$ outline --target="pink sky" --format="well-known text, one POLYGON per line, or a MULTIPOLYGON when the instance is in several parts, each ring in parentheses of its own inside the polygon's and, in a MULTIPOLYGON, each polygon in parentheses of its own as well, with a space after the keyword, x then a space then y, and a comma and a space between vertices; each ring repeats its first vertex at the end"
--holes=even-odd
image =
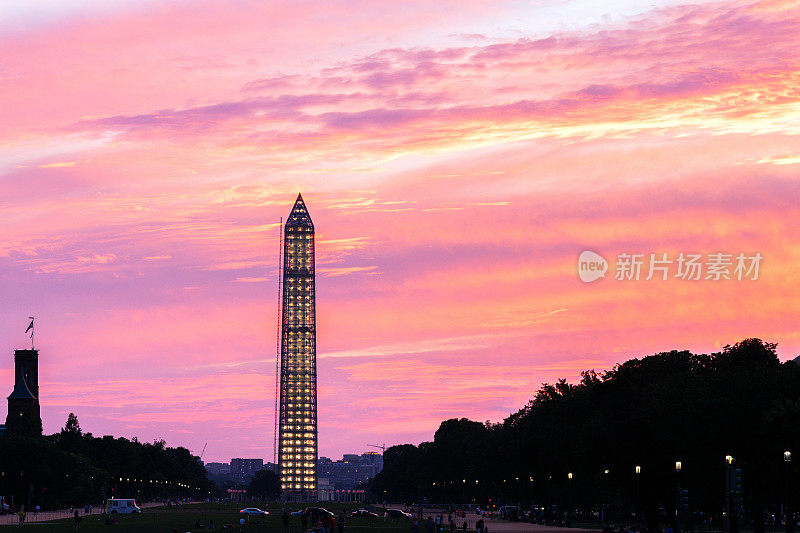
POLYGON ((26 346, 27 316, 36 314, 44 429, 54 433, 74 411, 86 431, 180 444, 214 461, 246 456, 272 460, 275 351, 277 225, 301 191, 317 227, 317 280, 320 455, 334 457, 370 449, 367 445, 428 441, 441 420, 453 417, 498 421, 523 406, 541 384, 671 348, 710 352, 749 336, 777 342, 782 360, 800 355, 797 315, 800 211, 800 6, 783 0, 644 4, 630 0, 344 2, 11 0, 0 7, 0 355, 0 389, 12 390, 12 350, 26 346), (614 258, 621 253, 762 253, 763 259, 757 281, 614 280, 614 258), (577 256, 588 248, 613 263, 607 279, 585 284, 577 276, 577 256))

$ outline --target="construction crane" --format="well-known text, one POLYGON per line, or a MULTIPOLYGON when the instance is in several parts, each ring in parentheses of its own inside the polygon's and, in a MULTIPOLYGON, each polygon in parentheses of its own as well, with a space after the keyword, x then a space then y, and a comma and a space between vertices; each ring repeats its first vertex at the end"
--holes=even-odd
POLYGON ((385 442, 382 446, 380 445, 368 445, 366 446, 376 448, 382 450, 382 454, 384 454, 386 449, 386 445, 385 442))
MULTIPOLYGON (((206 442, 203 447, 201 453, 199 454, 199 458, 202 462, 202 458, 206 449, 208 443, 206 442)), ((194 453, 193 451, 192 453, 194 453)))

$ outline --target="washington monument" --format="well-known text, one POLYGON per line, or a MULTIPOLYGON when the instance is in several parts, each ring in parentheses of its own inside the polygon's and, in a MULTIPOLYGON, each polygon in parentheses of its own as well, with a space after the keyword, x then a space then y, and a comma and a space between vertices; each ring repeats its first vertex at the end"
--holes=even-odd
POLYGON ((298 195, 284 229, 280 367, 279 432, 278 461, 281 486, 288 499, 297 500, 315 500, 317 487, 317 403, 316 356, 315 275, 314 226, 301 195, 298 195))

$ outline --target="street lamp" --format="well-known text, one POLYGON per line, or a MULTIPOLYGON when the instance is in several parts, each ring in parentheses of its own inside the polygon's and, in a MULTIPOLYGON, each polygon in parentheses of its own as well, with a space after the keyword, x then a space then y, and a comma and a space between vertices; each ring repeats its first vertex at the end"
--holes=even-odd
POLYGON ((725 493, 723 529, 723 533, 731 533, 732 529, 735 525, 733 521, 734 506, 733 497, 736 474, 735 470, 732 466, 734 462, 734 458, 730 455, 725 455, 725 461, 726 465, 725 470, 725 493))
POLYGON ((676 477, 675 478, 675 525, 674 530, 676 533, 680 533, 681 529, 680 517, 681 503, 681 496, 680 475, 682 468, 682 461, 676 461, 675 464, 676 477))
POLYGON ((786 533, 794 533, 795 525, 794 513, 792 504, 791 485, 791 452, 788 450, 784 450, 783 457, 785 465, 785 511, 786 513, 785 528, 786 533))
POLYGON ((635 471, 636 491, 636 497, 634 513, 638 526, 639 524, 639 514, 640 486, 640 482, 641 466, 637 465, 634 470, 635 471))
POLYGON ((568 479, 569 491, 569 499, 568 503, 569 505, 568 510, 567 523, 567 527, 571 527, 572 521, 572 511, 573 513, 572 504, 572 483, 573 475, 571 471, 567 475, 568 479))

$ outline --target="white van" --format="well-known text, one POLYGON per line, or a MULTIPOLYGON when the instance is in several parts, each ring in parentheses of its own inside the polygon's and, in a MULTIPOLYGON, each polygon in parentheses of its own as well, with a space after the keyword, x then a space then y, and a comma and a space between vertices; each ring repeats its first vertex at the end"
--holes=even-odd
POLYGON ((106 512, 111 513, 141 513, 141 508, 136 503, 134 499, 108 499, 107 501, 106 512))

